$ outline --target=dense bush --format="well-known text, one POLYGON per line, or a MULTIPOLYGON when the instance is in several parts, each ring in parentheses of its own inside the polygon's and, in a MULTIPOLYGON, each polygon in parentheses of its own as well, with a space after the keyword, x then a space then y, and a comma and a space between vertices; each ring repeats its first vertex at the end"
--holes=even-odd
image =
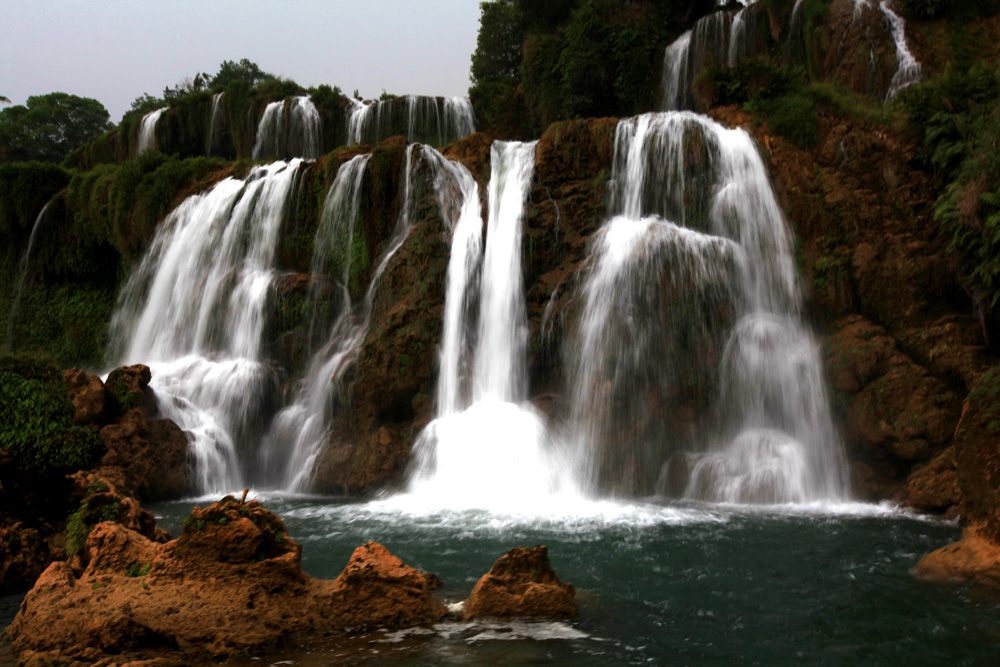
POLYGON ((68 185, 70 178, 69 172, 54 164, 37 162, 0 163, 0 231, 8 241, 31 228, 40 211, 53 196, 68 185))
POLYGON ((26 474, 37 477, 47 477, 89 467, 102 446, 101 439, 94 428, 77 426, 72 423, 74 411, 60 370, 48 359, 16 354, 0 356, 0 449, 7 450, 26 474))

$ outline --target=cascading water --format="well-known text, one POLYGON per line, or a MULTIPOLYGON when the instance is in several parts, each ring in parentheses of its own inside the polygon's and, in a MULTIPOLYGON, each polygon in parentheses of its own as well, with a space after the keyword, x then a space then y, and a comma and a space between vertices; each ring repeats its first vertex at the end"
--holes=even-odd
POLYGON ((253 160, 278 159, 286 159, 297 157, 311 159, 319 157, 322 152, 322 122, 318 111, 308 96, 297 96, 288 99, 274 102, 267 105, 258 127, 252 154, 253 160))
POLYGON ((153 148, 157 148, 156 131, 156 127, 159 120, 162 115, 168 108, 164 107, 145 114, 140 122, 134 149, 134 155, 138 155, 147 149, 153 148))
POLYGON ((485 246, 483 250, 478 188, 464 167, 439 165, 440 183, 448 178, 456 182, 463 202, 452 232, 452 249, 446 288, 446 310, 441 352, 437 415, 420 436, 415 448, 416 456, 408 487, 408 496, 437 507, 511 510, 518 507, 534 511, 540 499, 549 497, 555 480, 546 441, 546 426, 540 415, 527 403, 526 356, 527 325, 521 270, 522 227, 525 203, 534 168, 535 143, 495 142, 491 150, 492 175, 488 192, 489 210, 485 246), (469 316, 478 311, 478 321, 469 321, 469 316), (469 305, 476 298, 478 309, 469 305))
POLYGON ((190 434, 199 492, 213 493, 237 489, 246 477, 235 448, 248 446, 273 409, 278 390, 275 372, 263 362, 261 352, 265 305, 273 281, 275 253, 279 227, 291 192, 295 190, 302 165, 301 159, 253 168, 244 180, 227 178, 205 193, 189 197, 162 221, 147 253, 124 287, 112 320, 112 339, 124 346, 118 356, 119 363, 146 363, 153 369, 151 386, 157 395, 161 412, 190 434))
POLYGON ((906 40, 904 19, 894 12, 885 1, 881 1, 878 6, 885 16, 890 27, 896 48, 897 67, 884 100, 889 101, 904 88, 918 82, 922 79, 922 67, 909 49, 906 40))
POLYGON ((412 95, 371 103, 362 103, 352 99, 354 107, 348 121, 348 144, 376 144, 391 136, 403 135, 411 142, 419 142, 437 147, 441 147, 465 137, 475 132, 475 113, 469 98, 439 98, 412 95))
POLYGON ((584 485, 597 492, 648 493, 655 489, 702 500, 737 502, 797 502, 842 496, 846 490, 839 442, 832 426, 816 344, 801 323, 801 296, 795 272, 791 238, 750 135, 688 112, 645 115, 618 123, 610 191, 611 219, 593 240, 591 266, 585 284, 579 339, 571 341, 572 418, 570 422, 584 485))
POLYGON ((12 350, 13 342, 14 326, 19 305, 26 278, 31 255, 39 231, 46 216, 49 205, 47 202, 36 218, 29 235, 28 244, 19 264, 18 277, 14 291, 8 318, 5 341, 6 350, 12 350))
POLYGON ((206 156, 211 157, 213 150, 216 148, 215 143, 221 128, 222 118, 221 112, 222 108, 223 92, 213 94, 212 103, 206 142, 206 156))
POLYGON ((756 12, 751 8, 752 2, 735 13, 725 10, 714 12, 698 20, 692 29, 683 34, 667 47, 663 59, 660 104, 660 110, 694 109, 696 102, 691 91, 691 85, 700 73, 709 67, 716 66, 734 67, 754 55, 756 24, 756 12))

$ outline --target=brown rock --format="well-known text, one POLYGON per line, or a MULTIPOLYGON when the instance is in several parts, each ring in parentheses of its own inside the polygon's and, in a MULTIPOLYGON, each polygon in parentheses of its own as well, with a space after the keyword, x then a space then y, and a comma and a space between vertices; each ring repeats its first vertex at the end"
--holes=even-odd
POLYGON ((192 512, 179 539, 160 545, 119 524, 103 523, 94 528, 86 540, 86 566, 80 572, 67 563, 54 563, 39 578, 9 630, 10 643, 23 661, 41 656, 52 662, 113 660, 119 664, 142 660, 184 660, 184 664, 224 658, 233 654, 271 650, 283 644, 363 628, 393 628, 436 621, 445 615, 444 606, 429 595, 435 577, 410 568, 375 542, 358 548, 343 572, 335 581, 312 579, 300 570, 300 545, 289 537, 280 519, 255 502, 241 504, 231 497, 192 512))
POLYGON ((962 494, 958 479, 953 447, 946 450, 924 466, 915 468, 907 480, 904 504, 922 512, 946 512, 958 506, 962 500, 962 494))
POLYGON ((105 384, 109 398, 110 408, 120 414, 137 407, 146 407, 149 403, 147 388, 151 378, 151 372, 148 366, 138 364, 130 366, 117 368, 110 373, 105 384))
POLYGON ((40 531, 17 520, 7 522, 0 521, 0 594, 26 590, 51 561, 50 551, 46 546, 40 531))
POLYGON ((104 386, 99 377, 77 368, 62 371, 74 409, 74 423, 78 425, 100 425, 104 423, 106 407, 106 394, 104 386))
POLYGON ((465 619, 489 617, 499 618, 563 619, 576 617, 577 609, 574 599, 575 590, 572 585, 562 583, 552 569, 548 559, 547 546, 538 546, 532 549, 520 547, 512 549, 495 563, 491 570, 477 582, 464 607, 465 619))
POLYGON ((129 490, 142 500, 153 500, 180 497, 188 488, 186 459, 188 447, 187 435, 170 419, 150 419, 142 408, 133 408, 125 412, 118 423, 106 425, 100 433, 104 441, 107 452, 99 463, 103 467, 113 466, 121 468, 129 486, 129 490))
POLYGON ((921 559, 913 570, 915 576, 931 581, 944 582, 966 582, 973 581, 1000 588, 1000 546, 983 535, 981 525, 971 524, 965 528, 960 541, 937 550, 921 559))

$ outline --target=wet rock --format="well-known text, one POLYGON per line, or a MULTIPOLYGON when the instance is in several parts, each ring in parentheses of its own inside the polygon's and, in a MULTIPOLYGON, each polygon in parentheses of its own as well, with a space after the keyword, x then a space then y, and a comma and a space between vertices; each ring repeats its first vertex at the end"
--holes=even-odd
POLYGON ((903 503, 917 511, 941 513, 956 515, 963 497, 958 478, 953 448, 949 448, 925 465, 915 467, 907 479, 903 503))
POLYGON ((62 371, 74 409, 74 423, 78 425, 99 425, 104 424, 107 399, 105 388, 99 377, 77 368, 62 371))
POLYGON ((131 366, 121 367, 114 370, 108 375, 105 385, 109 396, 110 409, 118 414, 122 414, 134 408, 146 408, 150 403, 150 397, 146 389, 151 379, 151 372, 148 366, 137 364, 131 366))
POLYGON ((995 366, 979 378, 966 399, 963 409, 961 420, 954 435, 956 468, 965 497, 962 506, 962 515, 972 523, 980 524, 979 534, 1000 546, 1000 439, 1000 366, 995 366))
POLYGON ((86 565, 81 571, 68 563, 53 563, 39 578, 9 630, 10 643, 24 661, 42 657, 58 663, 107 661, 182 660, 186 664, 275 649, 282 644, 363 629, 394 628, 436 621, 445 615, 444 606, 429 594, 436 578, 409 567, 373 541, 357 549, 342 574, 335 581, 309 578, 300 567, 301 546, 289 537, 280 519, 256 502, 242 504, 231 497, 192 512, 179 539, 160 545, 117 523, 98 524, 85 540, 86 565))
POLYGON ((481 618, 504 618, 559 619, 572 618, 577 615, 574 586, 561 582, 551 567, 546 546, 538 546, 532 549, 520 547, 512 549, 495 563, 489 572, 479 579, 464 606, 463 614, 466 619, 481 618))
POLYGON ((107 451, 100 461, 100 467, 117 467, 121 469, 129 490, 142 500, 155 500, 180 497, 188 490, 189 484, 186 460, 188 448, 188 439, 184 432, 170 419, 151 419, 142 408, 132 408, 125 412, 117 423, 109 424, 100 430, 107 451))
POLYGON ((970 525, 965 528, 960 541, 937 550, 921 559, 913 570, 914 576, 931 581, 960 583, 973 581, 1000 588, 1000 546, 982 533, 982 525, 970 525))
POLYGON ((50 551, 40 531, 18 520, 0 521, 0 594, 26 590, 51 561, 50 551))

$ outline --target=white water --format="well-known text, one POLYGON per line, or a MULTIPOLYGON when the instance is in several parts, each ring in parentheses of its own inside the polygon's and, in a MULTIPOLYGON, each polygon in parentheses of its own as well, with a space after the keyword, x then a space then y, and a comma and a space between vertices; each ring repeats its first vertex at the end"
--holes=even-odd
POLYGON ((918 82, 922 79, 922 67, 910 51, 906 41, 905 24, 904 19, 894 12, 885 1, 881 1, 878 6, 885 16, 890 28, 896 47, 896 53, 897 67, 884 100, 889 101, 904 88, 918 82))
POLYGON ((322 152, 322 124, 318 111, 308 96, 298 96, 268 104, 259 123, 252 155, 254 160, 299 158, 318 158, 322 152))
POLYGON ((221 92, 213 94, 206 145, 206 156, 210 157, 214 149, 222 119, 221 110, 224 93, 221 92))
POLYGON ((13 349, 13 340, 14 326, 25 281, 32 251, 35 244, 38 232, 45 217, 50 202, 47 202, 36 217, 29 235, 28 245, 19 263, 18 276, 8 317, 5 342, 5 346, 8 351, 13 349))
POLYGON ((513 507, 529 512, 551 503, 557 480, 548 445, 547 427, 541 415, 526 402, 526 317, 520 253, 525 203, 534 170, 535 143, 495 142, 491 150, 492 177, 489 186, 489 210, 485 247, 480 249, 482 221, 478 213, 478 190, 460 168, 447 175, 458 180, 463 203, 454 229, 449 270, 437 417, 422 433, 415 447, 415 463, 411 471, 406 495, 396 501, 408 505, 454 509, 471 508, 510 511, 513 507), (469 322, 469 299, 478 299, 478 322, 469 322))
POLYGON ((651 480, 671 478, 670 467, 684 464, 690 473, 684 496, 718 502, 799 502, 842 497, 846 490, 840 446, 830 418, 817 346, 800 321, 802 302, 794 265, 791 238, 752 139, 743 130, 729 129, 689 112, 646 115, 621 121, 616 135, 610 202, 612 217, 592 243, 592 265, 584 286, 585 304, 578 339, 570 341, 574 405, 570 425, 585 486, 597 492, 648 492, 651 480), (693 381, 712 400, 708 418, 677 420, 672 397, 688 392, 693 381))
POLYGON ((191 434, 191 447, 200 493, 230 491, 244 482, 245 472, 239 468, 235 443, 251 442, 277 398, 277 377, 263 359, 261 350, 265 308, 274 276, 274 258, 279 228, 290 194, 295 189, 302 164, 301 159, 253 168, 244 181, 228 177, 206 192, 188 198, 162 221, 148 252, 126 283, 111 323, 111 339, 123 345, 116 364, 145 363, 152 369, 151 387, 157 395, 161 412, 191 434))
POLYGON ((140 122, 133 154, 138 155, 147 149, 154 148, 158 148, 155 132, 157 124, 161 116, 168 108, 164 107, 145 114, 140 122))
POLYGON ((404 135, 409 142, 422 142, 437 147, 441 147, 465 137, 475 132, 475 114, 469 99, 460 97, 442 98, 409 95, 402 97, 368 103, 363 103, 352 99, 353 110, 348 120, 348 145, 359 144, 377 144, 393 135, 404 135))

